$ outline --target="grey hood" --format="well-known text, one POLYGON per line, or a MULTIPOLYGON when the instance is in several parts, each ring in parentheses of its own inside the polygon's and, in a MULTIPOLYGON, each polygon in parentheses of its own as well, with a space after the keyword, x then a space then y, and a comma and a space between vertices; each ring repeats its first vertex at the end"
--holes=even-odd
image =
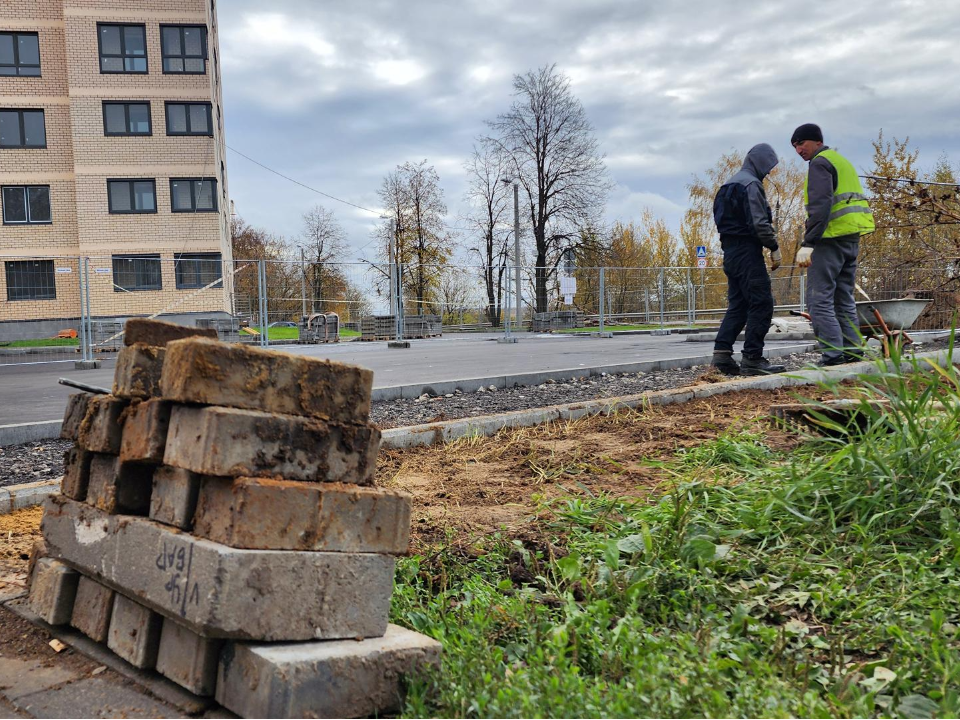
POLYGON ((743 166, 740 172, 731 179, 745 184, 750 180, 741 179, 741 174, 749 174, 754 178, 761 181, 767 176, 778 163, 778 159, 775 149, 770 145, 763 142, 752 147, 746 155, 743 166))

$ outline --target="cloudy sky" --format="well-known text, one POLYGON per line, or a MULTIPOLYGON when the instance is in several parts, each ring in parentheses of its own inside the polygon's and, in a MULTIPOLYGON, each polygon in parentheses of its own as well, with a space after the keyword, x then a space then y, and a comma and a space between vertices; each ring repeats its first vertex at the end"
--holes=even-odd
MULTIPOLYGON (((466 176, 461 166, 485 123, 510 107, 513 75, 553 63, 568 76, 594 127, 614 184, 605 212, 608 221, 638 219, 646 206, 676 227, 686 202, 686 184, 726 152, 769 141, 788 162, 800 162, 788 142, 794 126, 807 121, 822 125, 827 141, 863 168, 869 166, 872 141, 882 127, 887 137, 909 138, 927 169, 944 153, 956 168, 960 162, 960 6, 955 0, 873 0, 830 3, 611 0, 348 0, 222 0, 218 4, 227 145, 311 187, 367 208, 378 209, 377 191, 385 174, 406 161, 428 160, 439 172, 453 226, 462 207, 466 176)), ((370 235, 378 216, 323 197, 272 174, 228 150, 229 193, 246 221, 292 239, 300 232, 301 214, 318 203, 335 212, 353 249, 345 261, 375 257, 370 235)))

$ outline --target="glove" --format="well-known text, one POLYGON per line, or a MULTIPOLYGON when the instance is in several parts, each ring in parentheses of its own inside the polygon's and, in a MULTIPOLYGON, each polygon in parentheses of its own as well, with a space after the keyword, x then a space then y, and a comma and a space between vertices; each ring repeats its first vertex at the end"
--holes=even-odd
POLYGON ((812 260, 813 248, 805 246, 803 246, 797 253, 795 262, 798 267, 810 267, 812 260))
POLYGON ((781 252, 778 248, 777 250, 771 250, 771 270, 774 271, 780 267, 782 263, 782 256, 781 252))

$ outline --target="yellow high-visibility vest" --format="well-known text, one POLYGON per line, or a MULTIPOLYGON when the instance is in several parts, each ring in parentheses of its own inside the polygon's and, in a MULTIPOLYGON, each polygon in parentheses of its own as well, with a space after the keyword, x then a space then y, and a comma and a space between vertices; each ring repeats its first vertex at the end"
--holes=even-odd
MULTIPOLYGON (((854 166, 835 150, 825 149, 816 156, 827 159, 837 172, 837 186, 834 192, 828 223, 822 237, 830 238, 854 234, 863 235, 875 231, 875 223, 861 183, 854 166)), ((808 179, 804 181, 804 205, 808 206, 808 179)))

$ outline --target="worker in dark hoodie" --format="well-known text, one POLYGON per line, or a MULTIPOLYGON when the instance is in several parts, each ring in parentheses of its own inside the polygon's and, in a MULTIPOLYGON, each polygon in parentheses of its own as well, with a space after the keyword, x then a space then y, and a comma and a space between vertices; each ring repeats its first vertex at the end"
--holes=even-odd
POLYGON ((785 366, 771 364, 763 355, 764 339, 770 327, 774 306, 771 283, 764 257, 764 247, 770 251, 772 271, 781 265, 781 255, 769 205, 761 182, 778 163, 776 152, 769 144, 762 143, 750 148, 740 171, 733 175, 719 190, 714 201, 714 215, 723 253, 723 269, 728 281, 728 307, 716 336, 712 365, 726 375, 756 375, 784 372, 785 366), (740 365, 733 359, 733 346, 740 332, 746 330, 740 365))

